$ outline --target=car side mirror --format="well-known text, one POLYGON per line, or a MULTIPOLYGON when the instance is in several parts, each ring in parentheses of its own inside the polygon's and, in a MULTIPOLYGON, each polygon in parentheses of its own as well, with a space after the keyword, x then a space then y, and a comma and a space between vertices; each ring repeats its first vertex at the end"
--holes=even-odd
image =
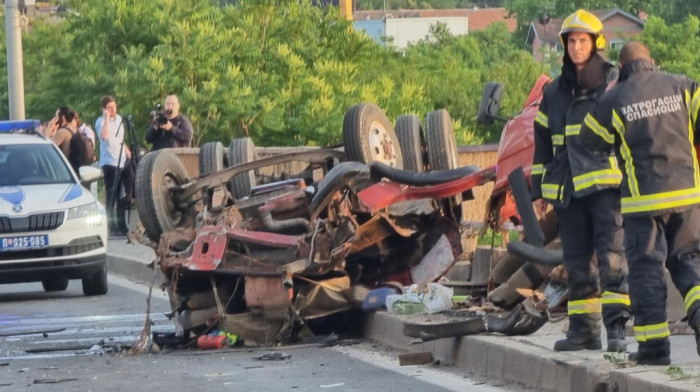
POLYGON ((102 169, 90 166, 80 166, 79 169, 80 183, 86 186, 93 182, 97 181, 103 176, 102 169))
POLYGON ((499 119, 498 114, 500 106, 503 88, 503 84, 494 82, 490 82, 485 85, 482 95, 477 114, 477 123, 482 124, 492 124, 494 120, 499 119))

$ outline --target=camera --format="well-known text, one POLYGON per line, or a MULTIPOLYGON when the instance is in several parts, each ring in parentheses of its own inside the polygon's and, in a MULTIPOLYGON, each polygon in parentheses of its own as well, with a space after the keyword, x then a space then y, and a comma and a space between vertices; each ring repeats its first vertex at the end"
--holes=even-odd
POLYGON ((157 104, 153 113, 154 121, 156 124, 161 125, 165 124, 169 121, 168 117, 172 114, 172 110, 163 110, 161 104, 157 104))

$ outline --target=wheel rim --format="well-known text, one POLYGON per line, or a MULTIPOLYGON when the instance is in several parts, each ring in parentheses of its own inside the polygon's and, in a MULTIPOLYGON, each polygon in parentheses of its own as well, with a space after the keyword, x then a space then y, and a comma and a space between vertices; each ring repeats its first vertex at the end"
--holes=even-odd
POLYGON ((177 226, 182 220, 182 214, 176 207, 174 203, 173 199, 170 194, 170 189, 176 186, 180 185, 176 175, 171 172, 167 172, 163 177, 161 182, 162 188, 162 198, 165 202, 166 208, 167 209, 166 213, 169 220, 173 226, 177 226))
POLYGON ((368 140, 372 156, 372 160, 381 162, 392 166, 396 166, 397 158, 396 147, 390 135, 380 122, 372 122, 369 129, 368 140))

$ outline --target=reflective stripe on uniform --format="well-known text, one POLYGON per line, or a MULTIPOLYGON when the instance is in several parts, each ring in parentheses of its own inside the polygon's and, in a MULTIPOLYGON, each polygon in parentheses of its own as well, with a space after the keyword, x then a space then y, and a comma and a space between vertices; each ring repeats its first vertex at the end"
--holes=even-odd
POLYGON ((666 338, 670 335, 670 331, 668 327, 668 322, 664 322, 657 324, 653 325, 639 326, 634 326, 634 331, 636 338, 637 342, 645 342, 656 339, 661 339, 666 338))
POLYGON ((544 165, 540 163, 541 164, 533 164, 532 167, 531 171, 531 175, 542 175, 544 172, 544 165))
POLYGON ((589 299, 580 300, 572 301, 568 301, 567 305, 568 311, 568 315, 587 314, 598 313, 602 313, 602 304, 600 298, 593 298, 589 299))
POLYGON ((700 187, 693 188, 669 192, 658 193, 649 195, 624 197, 621 200, 621 210, 622 214, 636 213, 641 212, 657 211, 692 205, 700 203, 700 187))
MULTIPOLYGON (((692 99, 690 97, 690 93, 686 90, 686 103, 689 108, 691 120, 688 125, 688 137, 693 147, 698 141, 694 139, 694 127, 697 123, 697 112, 700 107, 700 89, 694 92, 692 99)), ((695 148, 691 148, 692 159, 694 168, 694 178, 696 187, 700 184, 700 167, 698 166, 697 153, 695 148)))
POLYGON ((565 132, 566 137, 570 136, 575 136, 579 135, 581 125, 579 124, 575 124, 571 125, 566 125, 565 132))
POLYGON ((563 194, 562 190, 563 186, 558 184, 554 184, 542 183, 541 188, 542 196, 543 198, 556 201, 561 200, 563 194))
POLYGON ((619 185, 622 179, 622 174, 620 170, 615 168, 616 169, 608 169, 591 172, 573 177, 574 188, 577 192, 595 185, 619 185))
POLYGON ((694 92, 693 93, 692 98, 690 102, 689 109, 691 117, 692 123, 693 124, 697 124, 698 119, 697 118, 698 112, 700 109, 700 89, 699 89, 694 92))
POLYGON ((695 286, 687 293, 684 299, 685 307, 687 312, 694 303, 696 301, 700 300, 700 286, 695 286))
POLYGON ((601 301, 603 306, 608 305, 618 304, 623 305, 630 306, 630 299, 628 294, 617 293, 608 291, 604 291, 601 295, 601 301))
POLYGON ((546 128, 548 127, 548 117, 543 112, 539 111, 538 112, 535 118, 535 122, 546 128))
POLYGON ((552 135, 552 142, 553 146, 560 146, 564 145, 564 135, 560 134, 556 134, 552 135))
POLYGON ((601 126, 595 118, 589 113, 584 119, 584 124, 590 128, 596 135, 603 139, 606 143, 610 144, 614 144, 614 135, 609 132, 606 128, 601 126))
POLYGON ((626 132, 624 123, 614 109, 613 112, 613 125, 620 137, 621 142, 619 148, 620 153, 625 163, 625 170, 627 174, 628 186, 629 191, 632 197, 639 196, 640 194, 638 184, 636 178, 635 166, 631 151, 624 136, 625 132, 626 132))

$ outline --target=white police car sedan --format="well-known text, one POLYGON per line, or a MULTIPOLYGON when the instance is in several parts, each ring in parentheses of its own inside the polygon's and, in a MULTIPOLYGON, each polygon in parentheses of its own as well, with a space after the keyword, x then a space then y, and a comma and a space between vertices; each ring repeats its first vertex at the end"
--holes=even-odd
POLYGON ((39 121, 34 120, 0 121, 0 283, 41 282, 45 291, 61 291, 66 289, 70 279, 81 279, 84 295, 104 295, 108 290, 106 263, 107 221, 105 209, 83 185, 98 180, 101 175, 100 169, 91 167, 80 167, 80 179, 72 169, 67 159, 54 143, 37 132, 39 121))

